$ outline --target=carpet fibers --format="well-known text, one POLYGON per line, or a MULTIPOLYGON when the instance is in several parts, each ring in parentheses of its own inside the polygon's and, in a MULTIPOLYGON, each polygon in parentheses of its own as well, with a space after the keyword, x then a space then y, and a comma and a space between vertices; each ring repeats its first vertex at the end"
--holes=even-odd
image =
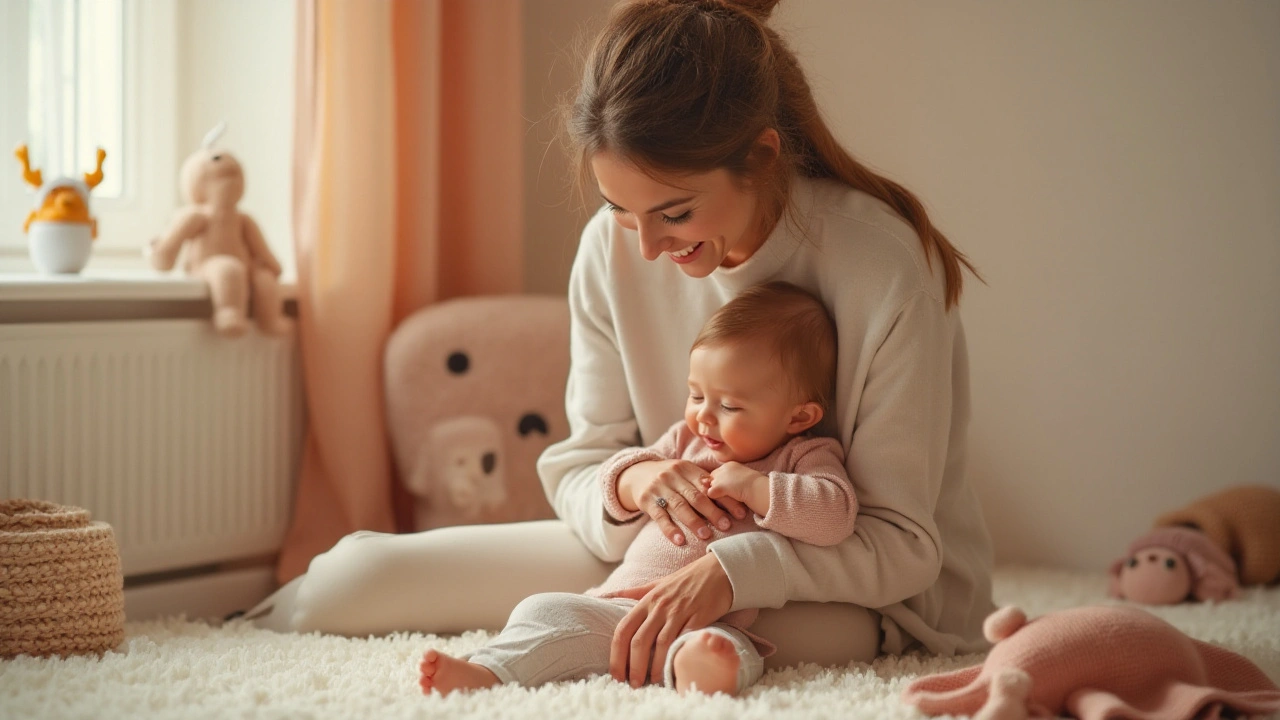
MULTIPOLYGON (((923 718, 897 699, 904 686, 918 676, 980 663, 981 654, 945 659, 927 656, 883 657, 869 665, 855 664, 841 668, 802 667, 769 673, 740 700, 722 696, 682 698, 662 687, 634 690, 603 677, 528 690, 511 686, 465 695, 423 697, 417 685, 417 662, 428 645, 453 654, 473 649, 489 636, 481 632, 438 638, 409 633, 368 639, 278 634, 235 621, 221 627, 176 617, 157 621, 127 623, 125 644, 101 658, 39 659, 24 657, 0 662, 0 718, 468 718, 669 718, 786 720, 804 718, 923 718)), ((1152 610, 1194 638, 1216 643, 1250 658, 1275 680, 1280 682, 1280 588, 1247 590, 1241 600, 1216 605, 1192 604, 1152 610)), ((1058 609, 1107 602, 1103 575, 1006 566, 997 571, 994 585, 997 605, 1016 604, 1033 617, 1058 609)))

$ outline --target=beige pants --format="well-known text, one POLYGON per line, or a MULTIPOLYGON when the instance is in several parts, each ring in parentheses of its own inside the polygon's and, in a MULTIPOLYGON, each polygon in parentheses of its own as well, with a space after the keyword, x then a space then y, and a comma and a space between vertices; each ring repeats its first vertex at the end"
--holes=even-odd
MULTIPOLYGON (((257 625, 283 632, 321 632, 353 636, 380 635, 399 630, 444 634, 476 629, 500 630, 519 601, 535 593, 560 592, 579 593, 602 582, 614 566, 593 557, 561 520, 551 520, 500 525, 462 526, 398 535, 361 531, 343 538, 331 550, 314 558, 306 574, 290 582, 245 615, 257 625)), ((777 644, 778 651, 765 660, 766 668, 792 666, 804 661, 824 665, 844 665, 851 661, 869 662, 879 653, 879 614, 851 604, 793 602, 780 609, 763 609, 751 630, 777 644)))

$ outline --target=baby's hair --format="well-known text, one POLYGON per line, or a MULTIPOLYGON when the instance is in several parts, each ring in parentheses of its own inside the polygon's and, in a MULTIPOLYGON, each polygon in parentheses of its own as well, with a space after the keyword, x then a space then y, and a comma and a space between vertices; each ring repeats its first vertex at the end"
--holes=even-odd
POLYGON ((778 360, 793 389, 804 402, 817 402, 826 415, 830 412, 834 386, 837 349, 835 324, 824 305, 812 294, 790 283, 777 281, 751 287, 720 308, 704 325, 693 344, 691 350, 706 346, 723 346, 762 341, 778 360))

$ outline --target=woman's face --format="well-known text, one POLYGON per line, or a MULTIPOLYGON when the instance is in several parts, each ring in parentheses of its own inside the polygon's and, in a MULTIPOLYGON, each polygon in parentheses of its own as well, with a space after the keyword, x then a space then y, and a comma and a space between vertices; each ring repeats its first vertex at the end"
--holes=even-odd
POLYGON ((759 231, 757 195, 739 186, 729 171, 723 169, 671 179, 674 185, 652 178, 634 165, 606 150, 592 157, 591 164, 601 193, 620 226, 638 232, 640 253, 648 261, 675 262, 686 275, 697 278, 707 277, 719 266, 734 267, 751 257, 764 242, 765 235, 759 231))

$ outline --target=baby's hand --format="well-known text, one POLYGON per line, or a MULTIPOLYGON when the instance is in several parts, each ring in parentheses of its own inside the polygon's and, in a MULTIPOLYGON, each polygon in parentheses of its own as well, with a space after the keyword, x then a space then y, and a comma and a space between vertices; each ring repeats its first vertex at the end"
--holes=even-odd
POLYGON ((711 477, 702 479, 704 490, 708 497, 715 499, 728 496, 745 504, 759 517, 768 514, 770 503, 768 476, 747 467, 737 462, 731 461, 722 465, 711 473, 711 477))

